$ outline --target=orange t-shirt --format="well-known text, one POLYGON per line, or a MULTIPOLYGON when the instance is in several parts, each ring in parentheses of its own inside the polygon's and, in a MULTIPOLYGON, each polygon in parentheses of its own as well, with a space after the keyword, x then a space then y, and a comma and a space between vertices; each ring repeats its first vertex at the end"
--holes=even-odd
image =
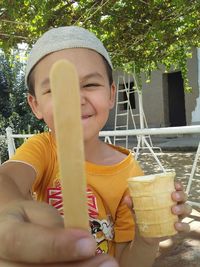
MULTIPOLYGON (((133 240, 134 236, 134 222, 130 211, 127 206, 123 204, 122 200, 125 194, 127 194, 127 178, 134 176, 143 175, 143 172, 136 161, 134 159, 130 151, 120 147, 113 146, 113 149, 117 149, 128 156, 120 163, 110 166, 105 166, 97 165, 89 162, 85 162, 88 190, 87 188, 88 208, 91 230, 97 242, 97 253, 108 253, 114 255, 115 242, 127 242, 133 240)), ((52 205, 60 211, 61 215, 63 214, 62 198, 60 182, 60 177, 56 152, 56 147, 54 139, 51 133, 41 133, 30 138, 19 148, 11 159, 11 160, 24 162, 32 166, 36 172, 36 178, 32 189, 36 194, 37 200, 46 202, 52 205)))

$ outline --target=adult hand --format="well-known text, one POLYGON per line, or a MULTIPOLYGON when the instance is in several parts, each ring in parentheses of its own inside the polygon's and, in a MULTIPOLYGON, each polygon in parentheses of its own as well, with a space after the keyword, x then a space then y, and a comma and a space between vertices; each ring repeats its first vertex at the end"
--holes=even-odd
POLYGON ((8 267, 43 266, 55 267, 60 266, 73 267, 71 266, 82 267, 90 267, 104 266, 101 264, 107 264, 105 266, 118 267, 117 263, 113 259, 106 255, 99 256, 95 256, 96 243, 93 237, 86 231, 78 229, 64 229, 63 225, 63 221, 57 210, 45 203, 41 203, 34 201, 17 201, 9 204, 0 212, 0 266, 8 267))
POLYGON ((112 259, 108 256, 106 255, 103 255, 99 256, 95 256, 89 259, 80 261, 76 261, 69 263, 56 263, 50 264, 52 263, 44 264, 46 263, 37 264, 25 263, 21 263, 11 262, 3 260, 0 260, 0 266, 7 267, 118 267, 118 264, 112 259))

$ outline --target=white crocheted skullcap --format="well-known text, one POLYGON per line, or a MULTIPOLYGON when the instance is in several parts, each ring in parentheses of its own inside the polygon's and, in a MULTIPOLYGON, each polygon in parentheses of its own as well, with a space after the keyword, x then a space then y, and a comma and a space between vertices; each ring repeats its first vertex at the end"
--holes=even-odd
POLYGON ((44 57, 50 53, 69 48, 86 48, 91 49, 97 52, 103 56, 107 61, 112 69, 112 63, 108 54, 108 53, 103 44, 94 34, 85 29, 81 27, 75 26, 65 26, 51 29, 42 35, 37 41, 34 45, 30 53, 27 63, 25 77, 26 86, 28 77, 28 76, 35 65, 44 57))

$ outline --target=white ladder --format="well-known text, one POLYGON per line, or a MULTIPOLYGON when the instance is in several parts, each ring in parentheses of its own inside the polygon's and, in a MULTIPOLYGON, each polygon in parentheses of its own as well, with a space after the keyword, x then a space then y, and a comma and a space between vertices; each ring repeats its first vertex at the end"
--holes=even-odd
MULTIPOLYGON (((117 85, 116 103, 115 110, 115 117, 114 130, 128 130, 129 128, 129 116, 132 124, 131 128, 136 129, 137 129, 136 123, 135 119, 138 118, 139 119, 140 127, 141 129, 145 128, 149 128, 148 127, 145 115, 143 110, 142 97, 141 92, 137 86, 137 82, 134 76, 135 75, 128 75, 127 80, 126 82, 125 76, 121 75, 118 76, 117 85), (134 114, 131 106, 130 99, 131 94, 135 94, 139 108, 139 113, 134 114), (123 105, 128 105, 126 106, 126 110, 122 109, 123 105), (131 86, 131 82, 133 82, 134 86, 131 86)), ((144 139, 148 138, 148 142, 151 147, 154 148, 159 149, 161 152, 161 149, 157 147, 153 147, 153 144, 150 135, 146 136, 142 136, 143 138, 137 135, 137 145, 136 149, 138 150, 141 148, 146 148, 146 143, 144 139)), ((125 137, 114 137, 114 143, 115 145, 117 141, 125 141, 126 147, 127 149, 128 147, 128 136, 123 136, 125 137)), ((133 149, 135 150, 135 146, 133 149)))
MULTIPOLYGON (((131 128, 137 129, 135 118, 137 117, 139 119, 140 129, 148 128, 146 118, 143 110, 142 95, 139 89, 137 81, 134 75, 128 75, 127 81, 123 75, 118 75, 117 86, 116 103, 115 112, 115 117, 114 130, 127 130, 131 128), (139 109, 139 113, 134 114, 130 101, 130 95, 134 93, 138 100, 135 99, 138 104, 139 109), (132 127, 129 127, 129 116, 132 123, 132 127), (128 109, 124 110, 122 108, 125 103, 127 108, 128 109), (133 86, 131 86, 131 82, 133 82, 133 86)), ((161 163, 156 155, 152 149, 158 149, 162 152, 160 147, 154 147, 151 139, 150 135, 145 136, 140 134, 137 138, 137 146, 132 148, 135 153, 136 160, 138 159, 139 153, 141 149, 148 149, 155 159, 159 166, 162 171, 165 171, 161 163)), ((114 144, 116 145, 117 142, 125 142, 126 149, 128 146, 128 135, 120 137, 114 136, 114 144)))
MULTIPOLYGON (((114 130, 128 130, 129 124, 129 112, 131 111, 129 98, 130 94, 130 79, 128 83, 127 83, 125 82, 125 77, 121 75, 118 76, 117 85, 116 104, 115 109, 115 113, 114 130), (126 110, 122 108, 126 105, 126 110), (127 85, 127 84, 128 84, 128 88, 127 85)), ((121 142, 121 141, 125 142, 125 147, 128 148, 128 136, 126 135, 127 136, 122 136, 120 137, 114 136, 114 144, 116 145, 117 142, 121 142)))

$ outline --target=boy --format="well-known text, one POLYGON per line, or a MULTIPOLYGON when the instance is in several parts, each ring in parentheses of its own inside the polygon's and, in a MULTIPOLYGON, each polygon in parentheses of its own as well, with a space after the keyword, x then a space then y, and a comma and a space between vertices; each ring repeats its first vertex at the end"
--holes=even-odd
MULTIPOLYGON (((144 174, 128 150, 109 145, 99 140, 99 132, 106 123, 110 110, 114 105, 115 93, 116 89, 112 79, 112 65, 109 56, 102 43, 93 34, 82 28, 73 26, 52 29, 43 35, 35 44, 28 60, 26 72, 26 82, 29 88, 28 101, 33 112, 38 119, 43 119, 52 132, 37 135, 31 138, 19 148, 13 158, 0 167, 0 199, 1 203, 0 224, 0 244, 4 242, 4 248, 0 245, 0 259, 9 267, 22 266, 46 266, 72 266, 88 267, 93 266, 118 266, 117 262, 123 267, 146 267, 151 266, 156 255, 159 239, 142 239, 138 234, 130 211, 127 205, 127 177, 144 174), (52 66, 58 59, 67 59, 75 65, 78 74, 80 86, 81 107, 88 190, 87 192, 91 232, 97 243, 97 248, 87 232, 76 229, 62 229, 63 223, 55 208, 62 214, 62 210, 60 180, 56 152, 52 106, 51 90, 49 82, 49 73, 52 66), (31 191, 36 193, 38 202, 31 200, 31 191), (101 254, 109 254, 115 257, 116 261, 108 256, 101 254), (54 208, 44 203, 45 202, 54 206, 54 208), (95 251, 100 256, 94 256, 95 251), (134 238, 133 245, 129 245, 134 238)), ((186 204, 181 204, 173 206, 173 213, 183 216, 189 214, 190 210, 186 204)), ((186 196, 178 184, 176 190, 172 196, 173 200, 182 203, 186 201, 186 196)), ((188 231, 188 226, 180 222, 174 226, 181 231, 188 231)))

